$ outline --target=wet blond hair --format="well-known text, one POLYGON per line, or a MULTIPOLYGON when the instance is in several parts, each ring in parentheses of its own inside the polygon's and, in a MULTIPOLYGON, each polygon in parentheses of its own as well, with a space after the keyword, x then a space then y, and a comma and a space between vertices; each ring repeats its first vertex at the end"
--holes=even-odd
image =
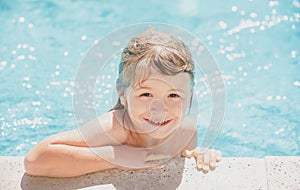
MULTIPOLYGON (((191 81, 193 87, 194 83, 194 65, 190 51, 186 45, 183 42, 173 35, 169 33, 159 32, 152 30, 148 30, 132 38, 122 52, 121 59, 119 66, 119 76, 116 82, 116 86, 119 96, 122 96, 127 88, 131 85, 139 85, 153 70, 157 71, 162 74, 171 75, 175 75, 181 72, 185 72, 189 74, 191 81)), ((119 97, 117 104, 111 110, 124 109, 124 108, 119 97)))

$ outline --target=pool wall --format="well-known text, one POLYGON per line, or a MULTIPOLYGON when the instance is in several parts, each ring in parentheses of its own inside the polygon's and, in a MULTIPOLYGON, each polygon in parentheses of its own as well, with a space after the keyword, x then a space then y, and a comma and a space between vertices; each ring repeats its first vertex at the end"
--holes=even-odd
POLYGON ((195 169, 195 164, 193 159, 177 158, 170 161, 164 168, 153 170, 149 170, 127 171, 114 169, 71 178, 58 178, 36 177, 31 176, 25 173, 23 163, 24 157, 2 156, 0 159, 1 174, 0 175, 0 189, 42 189, 46 190, 55 189, 145 189, 162 189, 166 190, 173 189, 208 189, 255 190, 300 190, 300 157, 285 157, 269 156, 261 159, 257 158, 232 158, 228 157, 223 159, 218 165, 216 169, 205 174, 195 169))

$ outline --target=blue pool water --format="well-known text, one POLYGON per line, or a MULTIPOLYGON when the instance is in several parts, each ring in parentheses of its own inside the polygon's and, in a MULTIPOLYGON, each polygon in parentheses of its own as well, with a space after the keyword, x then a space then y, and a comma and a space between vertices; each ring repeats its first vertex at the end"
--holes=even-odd
MULTIPOLYGON (((85 53, 95 40, 103 37, 112 31, 127 25, 144 22, 161 22, 175 25, 185 29, 201 39, 206 46, 210 49, 222 72, 226 89, 226 111, 222 129, 213 147, 222 151, 224 156, 249 156, 262 157, 268 155, 300 155, 300 27, 299 23, 300 15, 300 4, 299 0, 283 1, 266 1, 252 0, 248 1, 222 0, 205 1, 187 0, 163 1, 153 0, 148 3, 136 0, 124 3, 124 1, 61 1, 57 0, 49 1, 17 1, 1 0, 0 6, 0 155, 25 155, 27 151, 44 138, 55 133, 75 128, 72 104, 72 97, 73 81, 78 67, 85 53)), ((106 95, 114 85, 108 82, 102 84, 101 91, 106 95)), ((203 99, 203 105, 206 105, 207 92, 201 88, 199 94, 203 99)), ((104 106, 103 110, 110 107, 104 95, 99 104, 104 106)), ((203 121, 210 120, 204 113, 203 121)), ((200 131, 199 136, 203 135, 204 131, 200 131)), ((115 75, 111 74, 109 78, 115 75)))

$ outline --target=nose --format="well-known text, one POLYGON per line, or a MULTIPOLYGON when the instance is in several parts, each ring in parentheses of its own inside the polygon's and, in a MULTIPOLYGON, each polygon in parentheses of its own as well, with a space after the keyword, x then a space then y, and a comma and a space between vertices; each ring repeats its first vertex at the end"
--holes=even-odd
POLYGON ((151 115, 150 119, 155 122, 163 122, 165 120, 167 113, 167 109, 163 101, 159 99, 155 99, 151 101, 149 105, 149 111, 151 115))
POLYGON ((150 114, 151 113, 155 114, 157 113, 164 112, 168 111, 167 110, 162 100, 158 99, 155 99, 151 101, 149 107, 150 114))

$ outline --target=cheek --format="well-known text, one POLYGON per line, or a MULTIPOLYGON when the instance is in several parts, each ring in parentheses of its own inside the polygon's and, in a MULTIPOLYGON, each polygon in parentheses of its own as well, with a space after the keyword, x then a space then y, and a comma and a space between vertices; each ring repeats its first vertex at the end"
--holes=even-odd
POLYGON ((138 114, 139 113, 143 113, 147 111, 148 111, 149 107, 149 102, 145 101, 138 100, 137 98, 130 98, 128 102, 128 111, 130 111, 130 112, 138 114))
POLYGON ((189 101, 183 100, 175 102, 173 101, 174 102, 169 102, 168 104, 168 108, 169 112, 170 112, 175 115, 180 116, 186 115, 185 114, 185 113, 188 107, 189 107, 188 102, 189 101))
POLYGON ((170 112, 175 115, 181 115, 182 111, 182 107, 183 105, 181 101, 175 101, 177 102, 171 101, 167 103, 168 108, 169 112, 170 112))

